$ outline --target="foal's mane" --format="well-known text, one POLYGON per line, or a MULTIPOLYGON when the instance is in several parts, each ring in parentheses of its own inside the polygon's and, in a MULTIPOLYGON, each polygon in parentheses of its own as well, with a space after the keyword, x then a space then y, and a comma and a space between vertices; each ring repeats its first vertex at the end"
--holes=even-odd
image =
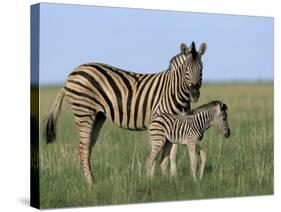
POLYGON ((228 110, 227 109, 227 108, 226 104, 219 100, 214 100, 210 102, 202 105, 198 107, 191 110, 188 115, 195 115, 201 112, 202 111, 208 110, 215 107, 220 104, 222 105, 222 108, 220 108, 224 111, 228 110))

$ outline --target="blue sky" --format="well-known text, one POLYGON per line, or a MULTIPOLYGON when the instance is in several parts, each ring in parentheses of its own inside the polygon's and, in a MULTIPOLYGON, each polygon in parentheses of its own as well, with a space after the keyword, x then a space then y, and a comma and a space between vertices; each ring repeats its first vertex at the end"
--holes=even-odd
POLYGON ((182 42, 189 44, 194 41, 198 49, 202 42, 207 42, 207 50, 203 58, 203 81, 238 81, 273 80, 273 50, 274 46, 273 39, 273 18, 265 17, 257 17, 181 12, 101 7, 43 3, 40 8, 40 83, 45 85, 50 84, 61 84, 74 67, 87 62, 101 62, 132 71, 142 73, 155 73, 167 69, 170 59, 178 53, 182 42))

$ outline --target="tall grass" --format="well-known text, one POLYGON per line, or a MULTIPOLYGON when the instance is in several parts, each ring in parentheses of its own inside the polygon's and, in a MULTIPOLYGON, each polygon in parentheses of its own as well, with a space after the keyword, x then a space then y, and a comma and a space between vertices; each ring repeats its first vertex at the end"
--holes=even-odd
MULTIPOLYGON (((190 172, 189 157, 185 147, 180 147, 177 157, 178 167, 178 175, 176 179, 169 176, 162 176, 158 166, 155 177, 151 180, 147 179, 145 175, 145 162, 150 150, 147 133, 130 131, 118 128, 108 121, 104 125, 93 151, 91 160, 94 179, 94 186, 90 190, 85 184, 78 155, 78 133, 71 113, 67 104, 63 105, 63 111, 59 120, 58 135, 56 143, 47 145, 41 137, 40 142, 40 196, 42 208, 95 205, 119 204, 197 199, 210 198, 273 194, 273 84, 226 84, 206 85, 202 87, 200 100, 194 107, 215 99, 222 99, 229 107, 228 116, 231 135, 226 141, 215 129, 208 130, 203 139, 203 145, 208 153, 207 164, 203 180, 197 184, 193 182, 190 172)), ((41 88, 40 99, 40 114, 41 120, 45 118, 59 88, 41 88)))

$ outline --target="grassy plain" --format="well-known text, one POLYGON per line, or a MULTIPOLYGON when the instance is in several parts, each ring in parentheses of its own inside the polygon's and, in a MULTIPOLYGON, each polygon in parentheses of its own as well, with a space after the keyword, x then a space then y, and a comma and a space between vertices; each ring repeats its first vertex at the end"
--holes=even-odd
MULTIPOLYGON (((40 196, 42 208, 68 207, 98 205, 169 201, 229 197, 273 194, 273 98, 273 83, 239 83, 229 84, 206 84, 202 87, 200 101, 191 107, 195 107, 214 99, 222 99, 229 107, 228 115, 231 132, 230 138, 226 140, 214 129, 208 130, 203 139, 203 145, 208 153, 207 165, 203 180, 199 183, 194 183, 190 174, 189 156, 184 147, 180 148, 177 156, 178 166, 178 176, 175 180, 169 176, 162 176, 158 166, 156 170, 156 175, 152 181, 145 177, 145 162, 149 152, 149 147, 147 133, 130 131, 118 128, 108 121, 104 124, 96 145, 93 150, 91 161, 94 180, 94 187, 90 189, 85 185, 78 155, 78 136, 77 129, 67 103, 63 103, 63 111, 59 119, 57 141, 53 144, 46 145, 41 136, 40 143, 40 196)), ((45 118, 57 93, 59 88, 44 87, 40 89, 40 117, 41 121, 45 118)))

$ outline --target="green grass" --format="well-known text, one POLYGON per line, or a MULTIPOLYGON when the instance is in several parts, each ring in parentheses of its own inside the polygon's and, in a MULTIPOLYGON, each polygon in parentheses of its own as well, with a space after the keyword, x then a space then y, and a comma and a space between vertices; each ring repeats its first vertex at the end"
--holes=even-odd
MULTIPOLYGON (((176 179, 162 176, 158 166, 153 180, 147 179, 145 175, 145 162, 150 149, 147 133, 130 131, 118 128, 109 122, 106 122, 102 129, 96 145, 93 150, 91 161, 94 180, 94 187, 90 189, 85 185, 78 155, 78 133, 71 113, 67 104, 63 104, 63 111, 59 119, 57 142, 47 145, 41 137, 40 142, 40 199, 42 208, 116 204, 184 200, 210 198, 273 194, 273 87, 272 83, 246 84, 240 84, 211 84, 202 86, 200 101, 194 107, 215 99, 222 99, 229 107, 228 115, 231 132, 230 138, 226 140, 215 129, 211 129, 206 132, 203 141, 203 145, 208 153, 207 165, 203 180, 199 183, 194 183, 190 174, 189 157, 184 147, 180 148, 177 156, 178 166, 178 175, 176 179)), ((45 118, 59 88, 41 88, 40 99, 40 115, 41 121, 45 118)))

